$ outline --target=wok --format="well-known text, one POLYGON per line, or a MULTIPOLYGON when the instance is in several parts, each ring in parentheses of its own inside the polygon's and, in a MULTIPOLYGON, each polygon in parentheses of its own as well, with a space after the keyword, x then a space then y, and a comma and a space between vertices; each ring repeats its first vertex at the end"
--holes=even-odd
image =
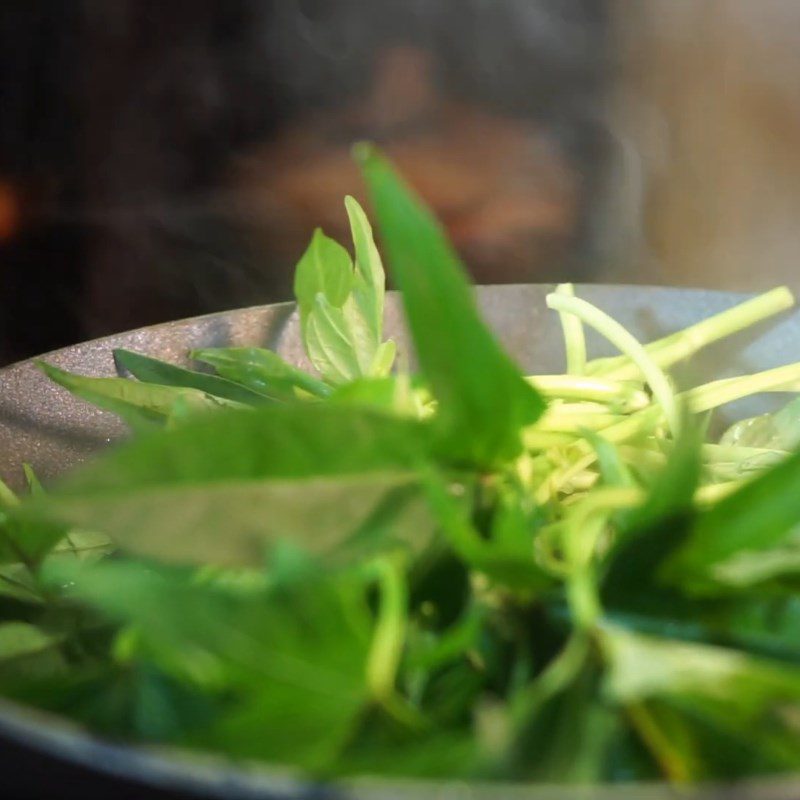
MULTIPOLYGON (((312 785, 286 771, 263 765, 236 765, 207 756, 127 745, 98 738, 65 721, 0 700, 0 785, 5 798, 15 789, 24 797, 205 798, 241 799, 360 798, 367 800, 403 800, 420 797, 441 800, 497 800, 521 798, 532 800, 661 800, 681 796, 665 785, 635 785, 592 788, 424 783, 359 778, 333 787, 312 785)), ((55 478, 125 434, 116 418, 76 399, 46 379, 29 360, 0 370, 0 476, 15 488, 22 484, 21 462, 29 461, 43 480, 55 478)), ((63 368, 100 377, 116 374, 111 349, 120 346, 177 363, 185 363, 187 350, 203 347, 258 345, 271 347, 297 365, 305 365, 293 303, 242 309, 159 325, 72 346, 46 355, 47 360, 63 368)), ((485 318, 527 373, 563 372, 564 356, 558 317, 546 309, 544 297, 553 287, 546 285, 483 286, 476 293, 485 318)), ((576 287, 578 294, 605 309, 643 340, 655 339, 739 302, 746 296, 725 292, 684 289, 593 285, 576 287)), ((679 383, 708 380, 764 369, 800 359, 800 313, 752 329, 706 349, 675 374, 679 383)), ((748 781, 735 786, 703 787, 687 796, 741 800, 788 800, 800 797, 800 776, 748 781)), ((779 405, 780 397, 743 401, 726 410, 717 425, 779 405)), ((387 329, 402 348, 408 344, 398 295, 387 296, 387 329)), ((589 336, 592 355, 612 354, 607 345, 589 336)))

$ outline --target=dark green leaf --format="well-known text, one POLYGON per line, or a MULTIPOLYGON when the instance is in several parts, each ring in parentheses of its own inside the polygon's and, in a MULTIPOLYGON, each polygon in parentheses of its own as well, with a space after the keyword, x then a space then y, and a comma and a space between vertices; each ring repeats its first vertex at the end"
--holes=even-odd
POLYGON ((190 733, 207 727, 219 712, 222 704, 217 700, 189 685, 166 675, 149 664, 123 665, 94 665, 81 668, 74 667, 48 676, 23 676, 5 685, 5 694, 18 702, 36 706, 56 714, 68 716, 95 732, 126 739, 141 740, 149 744, 161 742, 187 743, 190 733))
POLYGON ((15 675, 45 674, 62 669, 65 665, 62 657, 58 649, 65 638, 63 634, 51 634, 31 624, 20 622, 0 622, 0 679, 6 680, 15 675))
POLYGON ((646 501, 641 507, 617 516, 620 528, 618 541, 607 560, 602 592, 604 604, 615 607, 641 607, 644 601, 655 607, 669 602, 664 593, 670 591, 658 586, 657 576, 664 563, 685 540, 692 512, 693 496, 699 480, 701 435, 699 429, 690 427, 687 420, 683 436, 678 441, 670 454, 666 466, 649 490, 646 501))
POLYGON ((465 509, 464 499, 468 496, 467 487, 462 483, 455 482, 448 486, 441 477, 432 470, 425 472, 424 485, 430 507, 443 533, 453 550, 473 569, 483 573, 493 582, 511 589, 527 593, 537 593, 550 586, 553 580, 535 561, 530 516, 523 511, 506 510, 501 520, 495 519, 495 537, 484 539, 473 526, 465 509))
POLYGON ((669 701, 673 707, 698 716, 721 737, 738 740, 741 746, 747 741, 764 766, 774 769, 795 767, 800 759, 800 738, 797 734, 797 716, 800 711, 800 672, 771 660, 754 658, 732 650, 707 645, 682 643, 641 636, 613 628, 602 630, 603 649, 609 664, 607 691, 620 703, 629 704, 655 698, 669 701), (758 730, 758 737, 753 738, 753 730, 758 730))
POLYGON ((609 753, 620 723, 614 713, 602 703, 598 689, 600 673, 596 665, 587 662, 562 686, 538 697, 518 724, 510 752, 510 768, 515 777, 549 783, 595 784, 604 776, 609 753))
POLYGON ((750 481, 740 489, 698 515, 685 544, 670 563, 668 573, 671 580, 705 591, 714 591, 713 571, 716 566, 748 551, 764 551, 784 544, 800 522, 800 454, 795 454, 777 466, 750 481))
POLYGON ((46 575, 52 582, 72 584, 72 593, 113 619, 136 627, 130 658, 151 663, 167 674, 212 691, 224 691, 232 698, 229 707, 214 723, 189 734, 189 741, 246 757, 254 756, 319 770, 334 760, 362 706, 366 703, 365 666, 371 640, 371 620, 366 603, 365 585, 355 574, 330 577, 316 570, 302 573, 296 582, 283 582, 262 592, 229 592, 213 586, 196 586, 178 571, 109 561, 90 566, 70 564, 51 565, 46 575))
POLYGON ((37 518, 22 519, 18 516, 19 510, 14 508, 0 517, 0 563, 22 563, 28 565, 36 564, 65 536, 67 529, 64 525, 52 520, 37 518))
POLYGON ((115 349, 114 356, 118 369, 126 370, 137 379, 145 383, 199 390, 213 396, 250 405, 261 405, 269 400, 262 394, 223 378, 190 370, 134 352, 123 349, 115 349))

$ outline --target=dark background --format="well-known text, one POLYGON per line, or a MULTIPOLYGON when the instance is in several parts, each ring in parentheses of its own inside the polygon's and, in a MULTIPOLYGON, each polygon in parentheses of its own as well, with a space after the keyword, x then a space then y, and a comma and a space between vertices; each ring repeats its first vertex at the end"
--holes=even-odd
POLYGON ((0 6, 0 361, 7 362, 94 336, 167 319, 289 298, 292 267, 316 224, 345 239, 342 195, 363 191, 347 154, 352 141, 367 137, 379 141, 438 212, 480 283, 592 277, 591 214, 604 178, 605 148, 601 112, 607 70, 605 3, 586 0, 464 0, 385 2, 270 0, 51 0, 5 0, 0 6))

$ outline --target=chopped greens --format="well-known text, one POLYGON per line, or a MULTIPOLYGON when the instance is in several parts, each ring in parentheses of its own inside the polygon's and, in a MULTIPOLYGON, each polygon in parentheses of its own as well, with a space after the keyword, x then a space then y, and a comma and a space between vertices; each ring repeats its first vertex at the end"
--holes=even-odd
POLYGON ((708 440, 708 414, 722 405, 763 391, 800 392, 800 363, 677 391, 668 370, 709 344, 790 308, 794 298, 781 287, 647 345, 565 283, 546 298, 564 330, 566 373, 524 376, 481 319, 463 265, 430 212, 381 154, 365 144, 355 152, 371 195, 391 271, 401 293, 421 373, 412 375, 383 334, 385 275, 367 217, 354 198, 345 199, 355 254, 317 230, 296 268, 295 286, 302 338, 313 375, 258 346, 196 350, 197 371, 118 349, 119 378, 87 378, 41 363, 47 375, 66 389, 129 422, 135 437, 45 489, 26 465, 30 495, 21 498, 0 484, 0 693, 74 719, 94 731, 136 742, 176 745, 299 768, 319 780, 357 774, 580 784, 639 780, 702 781, 800 771, 800 399, 776 413, 738 422, 718 441, 708 440), (612 358, 589 359, 584 326, 591 327, 621 352, 612 358))

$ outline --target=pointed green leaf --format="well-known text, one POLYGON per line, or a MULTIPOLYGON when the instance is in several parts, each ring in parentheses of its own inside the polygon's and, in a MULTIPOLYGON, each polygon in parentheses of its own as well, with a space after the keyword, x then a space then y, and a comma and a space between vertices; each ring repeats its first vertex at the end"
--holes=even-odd
POLYGON ((232 401, 214 397, 196 389, 154 385, 124 378, 95 378, 73 374, 43 362, 37 363, 49 378, 79 397, 101 408, 117 414, 135 430, 144 431, 157 427, 164 422, 171 412, 176 400, 183 399, 194 412, 205 412, 238 405, 232 401))
POLYGON ((270 400, 262 394, 223 378, 190 370, 134 352, 123 349, 114 349, 114 357, 117 367, 127 371, 135 378, 145 383, 199 390, 213 396, 250 405, 266 404, 270 400))
POLYGON ((372 229, 366 215, 354 197, 348 196, 344 200, 351 227, 355 251, 355 269, 358 280, 354 283, 353 292, 355 300, 365 319, 375 344, 379 344, 382 336, 385 283, 385 275, 380 256, 374 242, 372 229))
POLYGON ((307 249, 296 266, 294 281, 294 290, 301 316, 301 320, 304 325, 316 302, 317 295, 322 294, 329 304, 336 308, 341 308, 350 293, 353 280, 353 267, 348 251, 317 228, 307 249))
MULTIPOLYGON (((266 548, 285 538, 313 552, 344 552, 351 537, 364 536, 363 527, 384 501, 399 489, 414 487, 416 465, 428 450, 427 431, 419 424, 348 407, 302 404, 223 413, 136 440, 74 474, 41 500, 32 499, 14 513, 21 523, 52 521, 107 533, 122 548, 161 559, 194 563, 245 564, 261 563, 266 548)), ((389 527, 411 545, 424 541, 432 530, 424 504, 415 492, 408 493, 389 527)))
POLYGON ((521 451, 520 429, 536 421, 543 410, 544 402, 536 391, 525 382, 518 369, 496 341, 480 318, 464 269, 441 228, 419 198, 402 182, 386 159, 370 148, 362 145, 357 154, 372 196, 393 275, 402 293, 407 316, 422 370, 439 402, 438 422, 449 453, 454 457, 485 465, 513 457, 521 451))
POLYGON ((796 716, 800 711, 800 672, 791 667, 724 648, 702 644, 685 643, 634 634, 609 626, 602 630, 600 640, 609 668, 606 684, 607 692, 618 701, 626 704, 651 699, 666 700, 690 720, 695 719, 714 730, 718 739, 730 749, 729 739, 739 743, 741 749, 761 759, 761 768, 794 768, 800 761, 800 739, 797 735, 796 716), (753 738, 754 729, 759 735, 753 738))
POLYGON ((211 365, 222 377, 262 394, 281 400, 293 400, 297 398, 296 388, 315 397, 326 397, 330 392, 330 388, 320 380, 289 364, 276 353, 267 349, 252 347, 241 348, 205 348, 192 351, 190 355, 194 359, 211 365))
POLYGON ((671 579, 701 589, 712 591, 714 582, 711 574, 715 566, 743 553, 764 551, 784 544, 800 524, 800 453, 796 453, 775 467, 747 483, 740 489, 699 514, 684 545, 671 561, 667 571, 671 579))

